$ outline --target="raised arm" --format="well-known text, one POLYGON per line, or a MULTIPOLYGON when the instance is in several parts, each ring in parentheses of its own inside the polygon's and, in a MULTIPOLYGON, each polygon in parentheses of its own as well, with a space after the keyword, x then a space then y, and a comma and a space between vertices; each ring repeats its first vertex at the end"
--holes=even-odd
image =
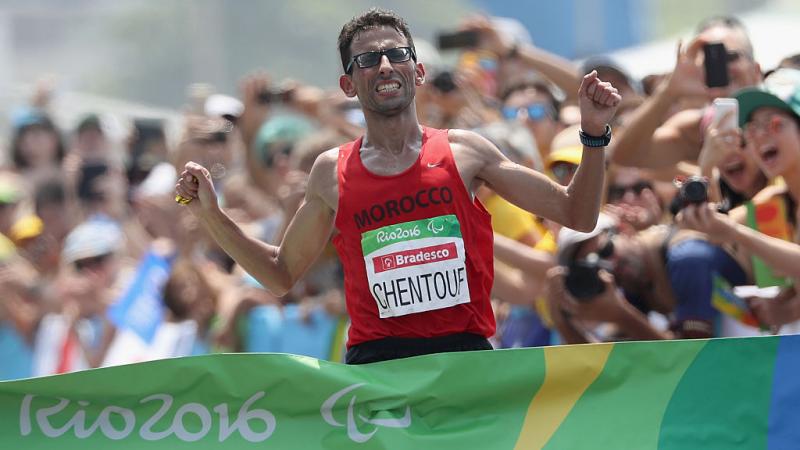
POLYGON ((679 43, 676 66, 668 80, 661 83, 654 94, 650 97, 634 112, 623 130, 609 148, 611 160, 619 165, 657 169, 673 167, 682 160, 696 161, 701 146, 700 121, 703 112, 695 109, 682 111, 670 117, 669 113, 679 99, 690 97, 706 98, 708 94, 702 76, 702 67, 696 64, 695 59, 704 42, 696 38, 685 50, 679 43))
MULTIPOLYGON (((508 201, 532 213, 580 231, 589 231, 594 228, 598 216, 605 171, 604 152, 602 148, 584 148, 581 164, 571 183, 566 187, 558 185, 540 173, 509 161, 492 143, 474 133, 453 130, 450 142, 469 153, 471 159, 479 161, 474 177, 485 183, 508 201)), ((602 136, 621 99, 615 88, 608 83, 598 79, 595 71, 584 77, 579 92, 582 121, 582 130, 592 136, 602 136)))
POLYGON ((323 195, 323 191, 331 188, 331 183, 335 183, 335 157, 331 158, 329 152, 320 156, 311 171, 308 187, 304 200, 288 227, 280 246, 270 245, 249 236, 218 206, 216 194, 207 169, 193 162, 187 163, 176 188, 176 193, 191 200, 187 206, 213 238, 230 256, 265 287, 277 296, 285 295, 317 258, 325 246, 332 232, 335 212, 323 195))
POLYGON ((496 54, 501 63, 516 62, 515 68, 519 69, 519 64, 525 68, 534 70, 545 77, 561 89, 567 95, 566 100, 571 101, 577 100, 577 94, 581 79, 578 69, 572 62, 552 53, 546 51, 529 44, 511 42, 488 18, 481 16, 470 18, 465 24, 465 28, 475 30, 481 33, 483 44, 491 51, 496 54))

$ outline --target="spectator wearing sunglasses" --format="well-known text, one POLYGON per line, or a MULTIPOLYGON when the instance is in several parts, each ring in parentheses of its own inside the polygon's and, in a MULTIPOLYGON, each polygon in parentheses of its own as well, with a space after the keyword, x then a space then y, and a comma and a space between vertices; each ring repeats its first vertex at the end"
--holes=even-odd
POLYGON ((606 198, 607 203, 606 210, 613 211, 614 215, 620 219, 620 228, 629 228, 631 232, 641 231, 661 222, 664 212, 659 198, 656 194, 653 182, 647 178, 640 169, 611 166, 608 175, 608 184, 606 198))
POLYGON ((552 144, 555 137, 564 127, 559 120, 560 103, 557 99, 554 89, 546 80, 532 74, 528 74, 522 78, 512 79, 508 84, 501 96, 502 104, 501 112, 505 120, 512 121, 518 121, 526 126, 533 136, 542 160, 546 160, 548 155, 553 148, 552 144))
POLYGON ((580 140, 575 137, 575 133, 580 127, 574 126, 566 129, 555 136, 553 140, 552 149, 547 156, 545 165, 546 173, 555 181, 561 185, 566 186, 570 183, 578 168, 581 162, 583 153, 580 140))
POLYGON ((346 23, 338 39, 343 71, 338 84, 347 97, 358 97, 366 118, 365 136, 324 153, 314 162, 303 203, 290 223, 280 246, 272 246, 249 237, 219 206, 208 169, 192 162, 186 164, 175 192, 215 240, 248 272, 275 295, 285 296, 318 257, 331 237, 343 263, 347 309, 351 320, 346 363, 357 364, 448 351, 491 349, 488 338, 496 332, 490 297, 492 282, 492 231, 488 214, 473 193, 484 182, 506 199, 528 211, 576 229, 591 230, 597 220, 604 175, 604 153, 601 149, 611 137, 608 123, 621 99, 614 87, 598 79, 594 72, 584 77, 579 92, 584 148, 581 166, 569 186, 559 186, 540 173, 507 160, 495 146, 475 133, 462 130, 436 130, 419 125, 414 99, 417 87, 425 82, 426 68, 416 57, 413 40, 404 20, 394 13, 372 9, 346 23), (440 291, 416 289, 417 283, 439 283, 440 291), (421 252, 429 256, 423 264, 414 255, 421 252))

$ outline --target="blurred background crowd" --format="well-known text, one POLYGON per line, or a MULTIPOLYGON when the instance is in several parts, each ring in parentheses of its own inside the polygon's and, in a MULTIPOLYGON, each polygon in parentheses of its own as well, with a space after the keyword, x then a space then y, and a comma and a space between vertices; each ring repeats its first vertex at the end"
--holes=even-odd
MULTIPOLYGON (((148 50, 177 61, 127 85, 109 83, 96 91, 118 95, 114 100, 67 90, 82 64, 101 72, 121 55, 102 59, 109 50, 87 52, 86 60, 63 61, 63 74, 16 80, 27 70, 42 70, 44 63, 18 65, 18 76, 7 75, 0 160, 0 379, 22 378, 169 357, 224 352, 283 352, 342 361, 347 326, 341 267, 331 246, 288 296, 275 298, 238 267, 173 199, 176 175, 190 159, 209 168, 226 211, 252 235, 276 244, 303 197, 305 180, 317 154, 361 136, 364 118, 358 103, 338 91, 335 38, 342 23, 367 6, 352 0, 327 17, 328 6, 316 2, 252 5, 256 13, 210 1, 204 6, 177 1, 167 3, 155 24, 184 7, 191 39, 179 48, 160 27, 151 33, 165 39, 148 50), (280 41, 260 42, 232 34, 238 19, 246 30, 253 17, 287 17, 294 7, 304 13, 280 26, 280 41), (293 41, 298 29, 323 23, 330 35, 293 41), (215 55, 207 74, 197 65, 176 63, 189 54, 215 55), (226 64, 248 57, 247 69, 234 75, 226 64), (178 86, 169 71, 185 72, 192 82, 178 86), (236 87, 226 85, 227 76, 237 78, 236 87), (217 23, 199 31, 191 25, 217 23), (243 51, 226 57, 231 46, 243 51)), ((485 188, 477 195, 490 212, 495 233, 495 348, 527 347, 602 341, 720 337, 796 332, 800 303, 792 281, 800 278, 797 201, 800 191, 800 39, 784 36, 761 47, 740 18, 750 7, 775 6, 775 2, 711 2, 729 15, 705 10, 680 40, 669 36, 666 54, 656 46, 611 52, 632 42, 644 2, 614 1, 596 3, 616 12, 618 23, 590 7, 615 33, 601 30, 580 13, 560 26, 564 10, 594 3, 576 0, 554 6, 453 2, 433 5, 427 15, 421 2, 385 5, 408 19, 428 80, 417 91, 417 109, 423 126, 473 129, 494 143, 511 161, 537 169, 561 184, 568 184, 579 163, 577 90, 582 76, 594 70, 620 90, 624 100, 614 119, 602 213, 590 234, 570 230, 516 208, 485 188), (646 53, 663 56, 654 64, 640 57, 646 53), (429 32, 417 33, 416 17, 429 32)), ((47 22, 33 17, 62 14, 76 26, 78 13, 49 10, 47 2, 33 2, 22 12, 0 1, 0 22, 17 26, 18 32, 0 35, 0 59, 7 58, 17 39, 34 41, 33 49, 65 45, 48 38, 47 22)), ((89 0, 80 2, 102 20, 102 7, 89 0)), ((143 9, 126 32, 149 20, 143 9)))

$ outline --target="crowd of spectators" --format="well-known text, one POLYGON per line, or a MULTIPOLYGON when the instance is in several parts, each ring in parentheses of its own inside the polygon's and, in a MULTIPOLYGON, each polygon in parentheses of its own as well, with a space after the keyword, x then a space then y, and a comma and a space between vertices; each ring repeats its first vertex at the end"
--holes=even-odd
MULTIPOLYGON (((797 204, 800 186, 800 57, 788 54, 779 67, 761 67, 744 27, 734 17, 715 17, 702 23, 690 43, 679 44, 673 72, 634 79, 615 61, 601 56, 576 64, 537 48, 506 20, 470 16, 460 29, 478 34, 477 44, 455 50, 454 65, 431 64, 416 99, 421 122, 430 127, 472 129, 494 142, 511 161, 539 170, 566 186, 581 160, 576 96, 582 75, 593 70, 620 90, 624 100, 614 120, 603 209, 596 228, 588 234, 570 230, 514 207, 485 187, 477 196, 490 212, 495 233, 495 280, 493 303, 498 327, 492 341, 496 349, 604 341, 722 337, 794 332, 800 316, 800 301, 792 282, 800 277, 800 254, 797 204), (724 43, 729 82, 723 87, 707 87, 703 58, 705 44, 724 43), (717 112, 715 98, 737 98, 739 112, 717 112), (698 188, 708 199, 694 197, 698 188)), ((347 325, 339 260, 331 246, 290 294, 277 299, 232 261, 173 198, 176 175, 190 159, 208 167, 227 213, 259 239, 276 244, 302 200, 306 178, 317 155, 363 134, 363 115, 357 102, 338 91, 273 79, 264 71, 243 77, 238 98, 195 89, 179 140, 171 141, 159 120, 142 117, 113 118, 129 122, 129 137, 120 143, 109 136, 105 115, 87 115, 77 125, 55 124, 47 92, 36 92, 29 104, 16 107, 0 170, 0 379, 24 378, 161 358, 221 352, 282 352, 342 361, 347 325)), ((441 61, 432 46, 418 46, 419 62, 441 61)))

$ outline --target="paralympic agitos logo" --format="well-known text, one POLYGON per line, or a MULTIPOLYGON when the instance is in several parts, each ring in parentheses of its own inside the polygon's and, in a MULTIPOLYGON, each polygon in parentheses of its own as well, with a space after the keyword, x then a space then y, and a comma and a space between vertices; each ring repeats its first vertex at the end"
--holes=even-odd
POLYGON ((367 383, 357 383, 342 389, 331 395, 323 404, 319 410, 324 420, 329 424, 336 427, 346 427, 348 438, 357 443, 362 443, 366 442, 378 431, 379 427, 396 428, 408 428, 411 424, 411 410, 409 406, 406 406, 404 414, 401 418, 368 418, 356 413, 357 403, 357 397, 355 393, 351 394, 343 422, 339 421, 334 415, 334 409, 342 409, 336 407, 338 402, 348 394, 365 385, 367 383), (359 426, 363 428, 367 425, 371 425, 371 430, 363 433, 359 426))

